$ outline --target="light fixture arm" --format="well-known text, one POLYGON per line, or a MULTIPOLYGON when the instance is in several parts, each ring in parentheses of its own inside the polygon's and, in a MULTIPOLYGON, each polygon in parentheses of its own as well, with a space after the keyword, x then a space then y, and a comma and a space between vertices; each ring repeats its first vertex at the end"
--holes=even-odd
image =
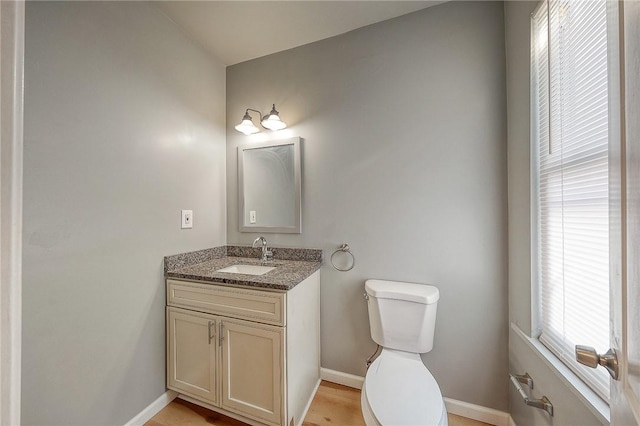
POLYGON ((248 115, 248 111, 250 111, 258 113, 260 118, 260 122, 262 121, 263 117, 260 111, 254 109, 248 108, 247 108, 245 112, 245 115, 248 115))

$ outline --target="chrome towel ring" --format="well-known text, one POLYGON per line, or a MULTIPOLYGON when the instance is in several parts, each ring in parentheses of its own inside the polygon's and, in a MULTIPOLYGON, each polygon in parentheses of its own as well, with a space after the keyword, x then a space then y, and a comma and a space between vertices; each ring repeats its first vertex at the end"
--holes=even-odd
POLYGON ((345 243, 340 245, 338 249, 333 252, 330 258, 330 261, 332 265, 335 269, 339 271, 344 272, 352 270, 355 265, 355 257, 351 251, 350 252, 350 248, 348 244, 345 243), (343 252, 349 254, 351 257, 351 263, 350 267, 342 269, 336 266, 334 262, 334 257, 338 252, 343 252))

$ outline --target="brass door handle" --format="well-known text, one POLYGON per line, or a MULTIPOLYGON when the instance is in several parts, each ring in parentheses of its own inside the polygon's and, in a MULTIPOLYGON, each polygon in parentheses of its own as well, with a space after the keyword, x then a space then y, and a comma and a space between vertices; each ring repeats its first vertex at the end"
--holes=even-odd
POLYGON ((619 374, 619 365, 617 355, 614 349, 610 349, 603 355, 598 354, 593 347, 582 345, 576 345, 575 347, 576 361, 591 368, 595 368, 599 365, 606 369, 614 380, 618 380, 619 374))

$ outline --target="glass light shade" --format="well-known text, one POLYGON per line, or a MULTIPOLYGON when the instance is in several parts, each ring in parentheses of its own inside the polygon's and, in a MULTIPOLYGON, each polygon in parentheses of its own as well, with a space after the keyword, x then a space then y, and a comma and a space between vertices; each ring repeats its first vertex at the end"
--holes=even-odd
POLYGON ((264 119, 261 124, 266 128, 270 130, 280 130, 286 128, 286 123, 280 120, 278 116, 271 116, 271 117, 264 119))
POLYGON ((271 112, 264 117, 261 123, 262 126, 270 130, 276 131, 277 130, 281 130, 287 127, 285 122, 282 121, 279 116, 279 112, 275 109, 275 105, 274 103, 271 112))
POLYGON ((256 127, 253 123, 251 117, 246 112, 241 123, 235 126, 235 129, 240 132, 246 135, 254 134, 255 133, 259 132, 259 128, 256 127))

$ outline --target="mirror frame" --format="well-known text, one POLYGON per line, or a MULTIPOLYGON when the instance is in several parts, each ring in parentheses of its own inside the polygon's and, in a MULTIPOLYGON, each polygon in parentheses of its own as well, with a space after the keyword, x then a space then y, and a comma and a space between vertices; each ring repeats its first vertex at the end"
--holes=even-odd
POLYGON ((239 232, 245 232, 276 233, 301 233, 301 203, 302 199, 301 194, 301 137, 288 138, 289 139, 239 145, 237 149, 238 165, 238 204, 239 232), (291 226, 269 226, 245 225, 244 220, 245 199, 244 192, 244 152, 255 149, 281 146, 284 145, 293 145, 294 151, 294 172, 295 210, 294 214, 295 220, 295 224, 291 226))

